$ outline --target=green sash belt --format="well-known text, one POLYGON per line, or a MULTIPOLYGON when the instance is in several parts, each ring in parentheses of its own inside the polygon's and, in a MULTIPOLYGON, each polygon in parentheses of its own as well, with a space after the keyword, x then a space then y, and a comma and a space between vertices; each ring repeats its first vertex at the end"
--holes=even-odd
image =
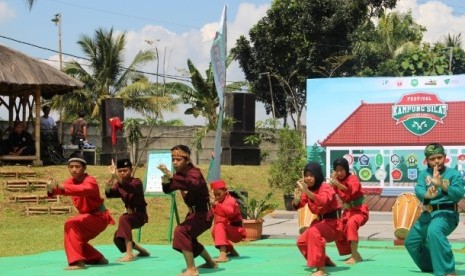
POLYGON ((357 207, 361 205, 365 202, 365 197, 363 196, 359 198, 351 201, 346 204, 351 208, 357 207))

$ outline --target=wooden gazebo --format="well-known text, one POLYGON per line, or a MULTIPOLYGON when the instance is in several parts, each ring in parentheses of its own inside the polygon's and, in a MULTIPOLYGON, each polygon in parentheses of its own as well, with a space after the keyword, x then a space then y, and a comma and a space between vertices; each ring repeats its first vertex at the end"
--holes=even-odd
POLYGON ((41 97, 48 98, 70 92, 76 89, 81 89, 84 84, 42 61, 30 57, 22 53, 4 46, 0 44, 0 107, 4 106, 8 109, 9 125, 11 128, 14 121, 20 120, 26 123, 33 122, 33 137, 35 141, 36 151, 35 156, 0 156, 0 160, 29 160, 36 164, 41 164, 40 156, 40 123, 41 97))

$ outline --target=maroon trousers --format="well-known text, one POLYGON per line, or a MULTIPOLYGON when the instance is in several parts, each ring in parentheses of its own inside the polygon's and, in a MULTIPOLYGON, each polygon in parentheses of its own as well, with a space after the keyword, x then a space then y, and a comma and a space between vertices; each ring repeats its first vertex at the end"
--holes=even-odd
POLYGON ((127 239, 133 242, 132 229, 136 229, 141 227, 145 224, 145 220, 146 216, 144 213, 137 212, 130 214, 126 213, 120 216, 119 220, 118 227, 114 235, 114 242, 117 247, 122 253, 126 252, 126 245, 125 240, 127 239))
POLYGON ((204 212, 188 213, 184 221, 176 227, 174 232, 173 247, 176 251, 182 252, 182 250, 193 252, 194 258, 201 254, 205 247, 197 241, 197 237, 210 228, 212 224, 212 218, 209 216, 207 211, 204 212))

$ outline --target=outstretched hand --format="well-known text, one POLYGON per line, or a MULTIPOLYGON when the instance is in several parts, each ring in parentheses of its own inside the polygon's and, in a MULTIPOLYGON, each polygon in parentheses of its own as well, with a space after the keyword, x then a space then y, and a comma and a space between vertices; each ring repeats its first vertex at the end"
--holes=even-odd
POLYGON ((308 190, 307 186, 303 179, 299 179, 296 183, 298 188, 302 191, 300 192, 306 192, 304 191, 308 190))
POLYGON ((47 180, 48 178, 47 187, 47 192, 49 193, 53 193, 54 190, 58 188, 58 181, 54 179, 50 172, 48 171, 46 171, 45 173, 47 180))
POLYGON ((111 175, 115 175, 116 173, 116 168, 115 163, 113 158, 111 161, 111 165, 109 167, 109 171, 111 175))
POLYGON ((165 164, 159 164, 157 167, 164 175, 165 176, 169 178, 173 177, 172 176, 171 172, 168 169, 165 164))

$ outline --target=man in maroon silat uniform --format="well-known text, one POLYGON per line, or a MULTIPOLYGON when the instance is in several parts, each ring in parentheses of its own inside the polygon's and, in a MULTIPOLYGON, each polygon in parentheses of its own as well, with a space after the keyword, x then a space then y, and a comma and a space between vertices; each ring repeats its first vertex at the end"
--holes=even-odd
POLYGON ((211 257, 204 247, 196 238, 210 228, 212 224, 213 215, 210 209, 210 198, 208 188, 205 180, 199 168, 195 167, 191 162, 190 157, 190 149, 184 145, 177 145, 171 149, 172 161, 175 172, 173 175, 163 163, 158 168, 163 172, 162 181, 162 187, 165 194, 171 193, 176 190, 180 190, 185 204, 189 207, 189 212, 183 222, 175 228, 173 243, 173 248, 183 254, 186 264, 186 270, 180 275, 185 276, 198 276, 199 272, 195 265, 194 258, 200 255, 206 262, 198 268, 217 268, 217 264, 211 257))
POLYGON ((143 185, 140 179, 132 177, 132 164, 129 159, 119 159, 115 168, 113 159, 110 168, 111 178, 105 189, 105 194, 107 198, 121 198, 125 205, 126 211, 119 219, 118 228, 114 236, 114 242, 118 249, 126 254, 117 261, 122 262, 129 262, 135 259, 133 252, 134 249, 140 253, 136 256, 143 257, 150 256, 149 252, 133 241, 132 230, 142 227, 148 220, 146 209, 147 204, 144 197, 143 185))

